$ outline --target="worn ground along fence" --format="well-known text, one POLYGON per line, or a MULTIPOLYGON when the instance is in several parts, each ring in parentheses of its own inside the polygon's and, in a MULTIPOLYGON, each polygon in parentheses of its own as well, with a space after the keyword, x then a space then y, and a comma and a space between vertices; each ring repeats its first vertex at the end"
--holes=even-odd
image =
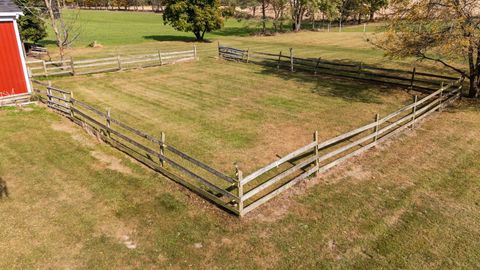
POLYGON ((360 63, 350 63, 339 61, 334 61, 317 58, 302 58, 294 56, 294 50, 290 49, 285 54, 281 51, 277 54, 254 51, 222 46, 218 44, 218 56, 223 59, 257 64, 280 70, 301 71, 311 73, 315 75, 322 74, 363 80, 378 83, 394 85, 425 92, 435 91, 442 82, 454 81, 459 79, 455 77, 418 71, 415 66, 411 70, 391 69, 376 67, 360 63))
POLYGON ((88 132, 122 151, 156 171, 181 184, 224 209, 239 216, 243 216, 299 182, 315 174, 322 173, 340 163, 369 149, 408 128, 413 128, 416 122, 443 108, 460 97, 463 78, 448 84, 420 99, 416 95, 413 103, 383 117, 376 115, 375 121, 331 139, 321 142, 316 131, 312 142, 288 154, 260 169, 246 176, 237 168, 235 177, 225 174, 179 150, 166 141, 165 132, 157 137, 150 135, 114 118, 109 110, 102 111, 91 105, 74 98, 72 93, 35 80, 35 90, 43 102, 83 127, 88 132))
POLYGON ((82 75, 96 73, 109 72, 144 67, 156 66, 170 64, 198 59, 196 47, 194 46, 192 50, 172 52, 163 52, 159 50, 150 53, 138 54, 133 54, 123 55, 118 53, 116 56, 104 58, 99 58, 79 60, 75 60, 71 57, 62 61, 46 61, 42 60, 28 61, 27 66, 31 77, 61 75, 82 75))

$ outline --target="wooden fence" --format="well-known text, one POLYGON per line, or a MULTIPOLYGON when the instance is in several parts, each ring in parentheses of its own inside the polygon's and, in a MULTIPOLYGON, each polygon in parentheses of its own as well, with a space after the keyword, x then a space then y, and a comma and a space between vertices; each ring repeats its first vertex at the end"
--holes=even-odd
POLYGON ((391 69, 376 67, 360 63, 356 63, 326 60, 320 58, 302 58, 294 56, 294 50, 290 49, 286 54, 281 51, 277 54, 246 50, 222 46, 219 43, 218 48, 219 57, 227 60, 258 64, 270 67, 279 70, 299 71, 311 73, 315 75, 320 74, 324 74, 363 80, 379 83, 399 86, 426 92, 435 91, 442 82, 454 81, 459 79, 455 77, 418 71, 415 66, 411 70, 391 69))
POLYGON ((446 106, 460 97, 463 82, 462 78, 445 85, 441 84, 441 88, 420 99, 416 95, 413 103, 383 117, 377 114, 373 122, 325 141, 319 141, 317 132, 315 132, 313 141, 258 170, 244 177, 241 169, 236 166, 236 176, 233 177, 219 171, 167 143, 164 132, 157 137, 148 134, 113 118, 110 110, 103 111, 73 97, 72 93, 38 81, 33 81, 35 85, 34 89, 48 106, 66 116, 95 136, 122 151, 156 171, 181 184, 224 209, 239 216, 243 216, 299 182, 315 174, 321 173, 373 147, 408 128, 413 128, 417 122, 436 111, 440 111, 446 106))
POLYGON ((146 54, 124 55, 118 54, 113 57, 79 60, 75 60, 72 58, 61 61, 46 61, 42 60, 30 61, 27 62, 27 67, 31 77, 61 75, 81 75, 106 72, 110 72, 129 69, 164 65, 193 60, 198 59, 196 47, 194 46, 192 50, 181 51, 177 52, 164 52, 158 51, 146 54))
POLYGON ((196 159, 172 145, 167 143, 166 136, 163 132, 156 137, 133 127, 113 117, 109 109, 103 111, 75 98, 72 93, 52 86, 39 81, 33 80, 34 90, 43 102, 53 109, 57 111, 83 127, 86 131, 132 157, 156 171, 181 184, 224 209, 238 215, 238 207, 239 197, 236 189, 238 181, 231 177, 196 159))

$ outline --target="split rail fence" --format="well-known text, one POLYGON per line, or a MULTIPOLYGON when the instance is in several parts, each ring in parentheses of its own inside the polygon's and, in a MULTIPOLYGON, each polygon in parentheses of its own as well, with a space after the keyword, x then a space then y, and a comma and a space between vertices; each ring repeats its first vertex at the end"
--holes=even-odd
POLYGON ((81 75, 97 73, 110 72, 131 69, 165 65, 194 60, 198 59, 196 47, 194 46, 192 50, 173 52, 163 52, 159 51, 145 54, 140 54, 124 55, 118 54, 112 57, 80 60, 74 60, 73 57, 60 61, 47 61, 43 60, 27 61, 27 67, 31 77, 62 75, 81 75))
POLYGON ((219 43, 218 48, 219 57, 228 60, 256 64, 270 67, 279 70, 299 71, 312 73, 315 75, 322 74, 343 77, 399 86, 418 91, 429 92, 436 90, 442 82, 456 81, 457 77, 448 76, 440 74, 421 72, 414 66, 411 70, 391 69, 371 66, 363 63, 356 63, 326 60, 321 58, 302 58, 294 56, 294 50, 291 48, 285 53, 281 51, 277 54, 254 51, 222 46, 219 43))
POLYGON ((241 168, 237 167, 235 177, 223 173, 169 144, 163 132, 156 137, 133 127, 113 117, 110 110, 101 110, 75 98, 72 93, 35 80, 34 88, 43 102, 81 126, 88 132, 146 165, 156 171, 179 183, 222 208, 241 217, 250 212, 299 182, 313 175, 321 173, 375 146, 408 128, 413 128, 415 124, 436 111, 440 111, 461 96, 463 77, 446 85, 420 99, 416 95, 413 103, 383 117, 377 114, 373 122, 325 141, 320 141, 316 131, 312 142, 286 155, 249 175, 244 176, 241 168))

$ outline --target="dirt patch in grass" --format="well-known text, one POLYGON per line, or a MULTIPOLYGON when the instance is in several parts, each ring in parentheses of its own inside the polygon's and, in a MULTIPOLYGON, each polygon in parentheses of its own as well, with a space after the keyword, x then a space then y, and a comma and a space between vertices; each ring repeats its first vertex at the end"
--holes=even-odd
POLYGON ((104 153, 100 151, 92 151, 90 154, 100 162, 95 166, 102 169, 108 169, 119 172, 123 174, 132 174, 132 170, 128 167, 122 164, 122 162, 120 159, 110 155, 104 153))
POLYGON ((51 125, 52 129, 56 131, 64 132, 70 134, 73 139, 81 144, 81 145, 89 147, 93 147, 96 145, 95 140, 88 136, 85 135, 83 131, 75 126, 69 121, 65 119, 60 120, 62 121, 55 122, 51 125))

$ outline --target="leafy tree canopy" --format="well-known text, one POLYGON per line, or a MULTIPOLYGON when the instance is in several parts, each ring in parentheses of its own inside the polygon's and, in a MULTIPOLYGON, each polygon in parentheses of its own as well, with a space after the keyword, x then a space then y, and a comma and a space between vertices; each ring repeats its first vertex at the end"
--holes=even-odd
POLYGON ((24 15, 19 18, 18 23, 22 40, 25 42, 29 41, 34 43, 38 42, 47 36, 46 27, 45 23, 40 17, 42 12, 39 8, 35 8, 31 6, 38 6, 38 1, 28 0, 17 0, 16 3, 21 8, 24 15))
POLYGON ((193 32, 197 40, 203 40, 205 32, 210 32, 219 29, 223 26, 223 20, 221 16, 220 5, 218 0, 166 0, 165 3, 166 7, 163 16, 165 24, 169 24, 177 30, 187 32, 193 32))
POLYGON ((380 47, 384 49, 390 57, 416 57, 421 60, 435 61, 469 79, 470 83, 469 97, 479 97, 480 87, 480 19, 477 14, 480 9, 480 0, 464 0, 460 1, 454 0, 419 0, 415 1, 405 0, 393 0, 391 4, 392 15, 389 21, 386 33, 375 42, 380 47))

